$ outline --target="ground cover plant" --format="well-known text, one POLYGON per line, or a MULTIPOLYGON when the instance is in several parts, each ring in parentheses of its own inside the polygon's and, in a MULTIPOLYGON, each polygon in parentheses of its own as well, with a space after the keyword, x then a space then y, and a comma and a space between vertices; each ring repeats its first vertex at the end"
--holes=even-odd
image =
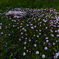
POLYGON ((38 9, 33 8, 35 9, 30 8, 32 9, 26 8, 18 8, 10 9, 10 7, 5 7, 5 10, 1 11, 3 10, 0 10, 0 59, 59 59, 59 45, 58 47, 59 43, 59 24, 56 18, 56 17, 55 13, 56 9, 50 8, 42 9, 44 8, 38 9), (6 16, 5 15, 6 12, 10 10, 20 10, 25 11, 30 14, 28 18, 24 19, 19 19, 9 18, 6 16))

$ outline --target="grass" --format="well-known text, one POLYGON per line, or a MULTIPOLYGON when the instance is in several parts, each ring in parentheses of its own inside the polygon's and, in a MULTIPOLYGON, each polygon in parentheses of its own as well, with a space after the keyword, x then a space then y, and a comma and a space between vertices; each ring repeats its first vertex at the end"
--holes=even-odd
POLYGON ((29 1, 25 0, 24 1, 22 0, 16 0, 18 1, 14 0, 0 0, 0 59, 59 59, 59 54, 58 56, 59 52, 59 36, 56 35, 59 35, 59 23, 53 21, 56 20, 54 12, 55 12, 54 10, 55 8, 58 13, 59 11, 59 1, 57 0, 52 1, 50 0, 46 1, 48 0, 42 1, 44 0, 33 0, 35 1, 31 0, 32 1, 28 0, 29 1), (24 7, 24 9, 28 8, 30 9, 24 10, 31 14, 31 16, 25 19, 17 19, 19 20, 12 18, 11 19, 5 16, 5 13, 10 10, 14 9, 15 8, 21 8, 21 11, 24 7), (51 7, 53 11, 50 12, 50 11, 51 7), (47 10, 44 10, 45 9, 47 10), (34 46, 35 45, 37 46, 34 46))
POLYGON ((25 0, 16 0, 18 1, 14 0, 0 0, 0 7, 4 8, 3 7, 3 6, 6 7, 4 6, 8 7, 12 6, 10 7, 17 7, 30 8, 39 8, 37 9, 41 8, 45 8, 50 7, 48 8, 53 8, 57 9, 58 12, 59 10, 59 1, 57 0, 51 0, 53 1, 49 0, 27 0, 29 1, 25 0))
MULTIPOLYGON (((4 14, 5 11, 5 13, 13 8, 9 7, 4 7, 4 11, 2 8, 0 11, 1 15, 0 13, 0 59, 44 59, 42 58, 49 59, 54 59, 54 57, 55 55, 57 59, 59 58, 59 56, 56 55, 59 53, 59 45, 58 47, 59 43, 59 37, 56 35, 59 35, 59 26, 58 28, 59 23, 54 22, 54 20, 56 20, 55 18, 54 9, 51 10, 54 10, 50 12, 50 9, 48 8, 45 9, 47 10, 42 9, 38 10, 40 9, 29 9, 29 13, 31 14, 31 18, 29 17, 25 19, 18 19, 18 20, 11 18, 11 19, 6 17, 4 14), (49 19, 49 15, 48 17, 49 13, 51 15, 49 19), (33 46, 36 44, 38 46, 33 46), (58 32, 55 31, 57 30, 58 32), (47 14, 48 13, 48 16, 47 14)), ((28 8, 27 10, 24 10, 28 12, 28 8)))

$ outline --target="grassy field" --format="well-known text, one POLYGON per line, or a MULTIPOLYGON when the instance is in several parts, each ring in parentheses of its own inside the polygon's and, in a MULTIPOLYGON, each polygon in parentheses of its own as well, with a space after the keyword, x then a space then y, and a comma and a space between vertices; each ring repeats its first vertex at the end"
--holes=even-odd
POLYGON ((40 0, 42 1, 36 0, 32 1, 32 0, 31 1, 27 0, 29 1, 23 0, 25 1, 21 0, 20 1, 18 0, 17 1, 15 0, 10 1, 12 0, 0 0, 0 59, 59 59, 59 22, 57 20, 55 13, 59 9, 58 4, 59 3, 58 0, 51 1, 51 0, 50 1, 44 0, 46 1, 40 0), (13 18, 9 18, 4 14, 10 10, 14 10, 18 9, 19 11, 19 7, 22 10, 24 10, 31 15, 32 16, 30 16, 25 19, 18 19, 18 20, 13 18))
POLYGON ((0 5, 3 9, 3 6, 8 6, 6 7, 12 6, 13 7, 17 7, 30 8, 45 8, 50 7, 48 8, 53 8, 57 9, 58 12, 59 10, 59 0, 27 0, 29 1, 25 0, 16 0, 18 1, 14 0, 0 0, 0 5))

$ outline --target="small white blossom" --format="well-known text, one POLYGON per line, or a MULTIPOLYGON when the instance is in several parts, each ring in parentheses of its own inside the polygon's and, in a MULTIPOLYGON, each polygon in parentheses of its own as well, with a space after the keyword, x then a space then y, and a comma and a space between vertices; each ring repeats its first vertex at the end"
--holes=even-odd
POLYGON ((27 55, 25 54, 27 53, 23 52, 23 56, 27 55))
POLYGON ((34 47, 38 46, 36 45, 38 44, 34 44, 34 47))
POLYGON ((3 34, 3 32, 0 33, 3 34))
POLYGON ((46 40, 47 44, 49 41, 50 40, 46 40))
POLYGON ((21 39, 18 40, 21 41, 21 39))
POLYGON ((26 44, 26 42, 23 43, 26 44))
POLYGON ((23 48, 26 49, 26 47, 23 48))
POLYGON ((49 48, 46 47, 43 49, 47 50, 49 48))
POLYGON ((39 51, 36 51, 36 54, 39 54, 39 51))
POLYGON ((0 29, 2 29, 2 26, 0 26, 0 29))
POLYGON ((48 39, 48 37, 45 37, 45 39, 48 39))
POLYGON ((29 39, 29 43, 31 40, 32 39, 29 39))
POLYGON ((45 58, 45 55, 43 53, 42 58, 45 58))
POLYGON ((1 26, 3 24, 1 23, 0 23, 1 26))
POLYGON ((58 52, 57 54, 56 52, 56 56, 59 56, 58 52))
POLYGON ((28 50, 25 51, 28 52, 28 50))

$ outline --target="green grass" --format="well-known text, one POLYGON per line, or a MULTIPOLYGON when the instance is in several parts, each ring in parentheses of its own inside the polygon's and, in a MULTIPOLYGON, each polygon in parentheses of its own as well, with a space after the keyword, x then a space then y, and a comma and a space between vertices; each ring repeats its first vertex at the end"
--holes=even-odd
MULTIPOLYGON (((49 59, 53 58, 53 52, 55 56, 55 52, 56 54, 59 50, 58 46, 59 44, 59 42, 58 44, 59 40, 58 42, 55 41, 59 39, 59 37, 57 37, 55 36, 59 33, 55 33, 56 28, 57 29, 59 28, 57 27, 55 28, 54 26, 52 30, 55 31, 52 33, 50 31, 51 27, 49 27, 50 23, 49 25, 50 20, 55 20, 51 18, 48 18, 47 16, 47 23, 46 21, 45 26, 43 25, 44 23, 42 20, 46 18, 44 17, 47 15, 45 15, 42 17, 35 16, 37 15, 35 14, 33 15, 36 17, 32 17, 34 18, 29 20, 29 22, 27 22, 28 18, 24 19, 19 19, 19 21, 15 19, 11 18, 13 19, 5 18, 7 17, 3 14, 1 15, 0 16, 0 23, 2 23, 1 27, 2 25, 2 29, 0 29, 0 51, 1 51, 0 54, 0 59, 15 59, 13 58, 22 59, 42 59, 42 54, 45 54, 47 56, 44 58, 49 59), (44 44, 42 43, 46 41, 44 34, 48 34, 47 35, 49 41, 52 45, 52 46, 49 47, 48 43, 44 44), (27 27, 26 24, 29 24, 30 21, 33 25, 34 26, 35 25, 38 27, 36 28, 33 30, 32 31, 31 26, 27 27), (42 30, 41 35, 38 34, 40 33, 36 31, 36 29, 39 30, 41 29, 42 30), (23 27, 27 30, 25 33, 24 30, 20 31, 20 29, 24 28, 23 27), (21 23, 23 23, 22 27, 23 26, 22 28, 18 29, 16 28, 21 26, 21 23), (42 24, 41 28, 39 25, 37 25, 39 22, 42 22, 41 26, 42 24), (44 50, 44 46, 45 48, 47 45, 48 49, 49 50, 44 50), (39 35, 39 38, 35 37, 37 36, 34 37, 33 36, 35 34, 35 35, 39 35), (41 53, 37 55, 36 53, 37 50, 41 53), (37 47, 36 48, 32 45, 35 44, 37 44, 37 47), (26 56, 23 56, 23 52, 26 52, 26 56), (31 50, 31 53, 27 52, 26 51, 27 48, 30 52, 31 50), (53 38, 50 34, 54 34, 54 36, 53 38), (25 40, 26 41, 28 43, 24 45, 25 40), (38 22, 38 18, 41 18, 41 20, 39 21, 38 22), (12 22, 12 20, 16 20, 16 22, 12 22), (48 27, 48 30, 44 29, 46 28, 44 27, 48 27), (31 41, 31 42, 28 41, 30 37, 31 41), (21 35, 21 33, 22 32, 25 34, 21 35), (35 18, 36 20, 36 22, 33 20, 35 18), (16 27, 13 27, 13 25, 16 25, 16 27), (19 41, 19 39, 20 37, 21 39, 21 41, 19 41), (53 44, 54 41, 56 45, 54 45, 53 44), (37 40, 38 40, 38 42, 34 42, 37 40), (23 35, 24 38, 21 38, 23 35), (23 48, 26 46, 26 49, 23 48), (2 31, 3 33, 2 35, 1 33, 2 31), (32 40, 32 36, 34 38, 32 40), (25 38, 29 38, 26 40, 25 38), (25 23, 22 22, 23 20, 24 22, 25 23), (9 33, 10 35, 11 36, 8 35, 9 33), (28 36, 25 35, 26 33, 27 35, 28 36), (37 17, 37 20, 36 18, 37 17), (20 24, 17 24, 18 23, 20 24), (15 32, 12 32, 13 31, 15 32)), ((9 8, 5 7, 0 11, 2 13, 8 11, 6 10, 10 10, 13 8, 7 9, 9 8)), ((45 14, 40 12, 39 11, 40 15, 45 14)), ((44 11, 44 12, 49 13, 49 9, 48 11, 44 11)), ((33 13, 35 12, 31 11, 31 13, 33 13)), ((56 16, 54 14, 51 16, 56 16)), ((56 26, 58 25, 57 23, 56 26)))
POLYGON ((14 0, 0 0, 0 7, 4 8, 2 7, 4 6, 8 6, 17 7, 30 8, 45 8, 50 7, 48 8, 53 8, 57 9, 58 12, 59 10, 59 1, 57 0, 51 0, 53 1, 49 0, 27 0, 29 1, 25 0, 16 0, 18 1, 14 0))
MULTIPOLYGON (((59 40, 59 38, 59 37, 56 37, 57 34, 59 34, 54 31, 59 29, 58 27, 54 27, 53 28, 53 33, 52 34, 54 34, 54 37, 53 37, 49 34, 51 34, 50 30, 52 28, 48 26, 51 24, 49 24, 50 20, 55 20, 51 18, 47 18, 48 21, 45 23, 45 27, 43 24, 44 22, 42 20, 42 19, 46 19, 45 16, 47 15, 45 15, 42 17, 41 17, 35 16, 35 13, 33 18, 34 19, 35 18, 36 19, 36 23, 35 21, 31 19, 30 18, 29 22, 27 22, 28 18, 24 19, 20 19, 19 21, 13 18, 12 19, 6 18, 5 14, 1 14, 3 15, 0 15, 0 23, 2 23, 2 25, 1 24, 0 26, 2 26, 2 30, 1 28, 0 31, 0 59, 15 59, 13 58, 22 59, 43 59, 42 56, 42 54, 45 54, 46 55, 45 59, 52 59, 53 57, 53 52, 55 56, 55 53, 59 52, 59 41, 57 43, 56 40, 59 40), (48 38, 50 44, 51 42, 52 46, 50 48, 48 44, 48 43, 44 44, 42 43, 47 41, 46 40, 44 34, 48 34, 47 35, 49 39, 48 38), (26 24, 29 24, 30 21, 33 25, 33 26, 36 25, 38 26, 36 27, 38 28, 35 28, 35 30, 33 30, 32 31, 31 26, 27 27, 26 24), (37 38, 36 35, 32 40, 32 37, 34 34, 37 35, 40 33, 35 31, 37 30, 36 29, 39 30, 41 29, 42 31, 40 36, 39 37, 41 38, 37 38), (24 29, 25 27, 27 31, 25 33, 22 29, 22 31, 19 30, 23 28, 18 29, 16 28, 21 26, 21 24, 19 23, 23 23, 22 27, 23 25, 24 29), (27 43, 28 44, 24 45, 25 40, 26 41, 25 39, 26 38, 28 38, 27 42, 27 43), (39 25, 36 24, 38 24, 40 22, 42 22, 42 27, 39 26, 40 24, 39 25), (24 38, 21 38, 22 36, 22 35, 19 33, 24 32, 23 37, 24 37, 24 38), (49 50, 44 50, 44 46, 45 48, 47 45, 48 49, 49 50), (36 48, 32 45, 35 44, 37 44, 37 47, 36 48), (27 50, 26 49, 28 50, 33 52, 30 53, 25 51, 27 50), (37 55, 36 53, 37 49, 40 53, 37 55), (27 52, 25 56, 23 56, 23 52, 27 52), (48 30, 45 29, 46 25, 48 28, 48 30), (23 40, 21 41, 19 41, 19 37, 20 38, 23 40), (30 42, 28 41, 29 39, 30 38, 32 42, 30 42), (42 18, 41 19, 39 22, 38 19, 38 18, 42 18), (12 22, 12 20, 16 20, 16 22, 12 22), (16 27, 13 27, 13 25, 16 25, 16 27), (53 43, 54 41, 55 43, 55 45, 53 45, 53 43), (26 48, 25 50, 24 47, 24 46, 26 46, 26 48), (34 42, 37 40, 38 40, 38 42, 34 42), (2 31, 3 33, 2 35, 1 33, 2 31), (27 36, 25 35, 27 32, 27 36), (23 20, 24 22, 25 23, 22 22, 23 20), (10 35, 11 36, 8 35, 9 33, 10 35), (7 26, 7 30, 6 28, 7 26), (37 20, 36 18, 37 17, 37 20), (20 24, 17 24, 18 23, 20 24), (13 31, 15 32, 12 32, 13 31)), ((25 0, 0 0, 0 13, 3 13, 12 9, 16 7, 21 8, 21 7, 24 8, 31 8, 29 9, 34 8, 32 9, 37 8, 37 9, 44 8, 53 8, 57 10, 55 11, 59 11, 59 1, 57 0, 52 1, 54 0, 51 1, 51 0, 46 1, 48 0, 39 0, 41 1, 37 0, 27 0, 29 1, 25 0)), ((44 11, 47 13, 49 13, 49 11, 44 11)), ((53 14, 52 16, 54 17, 56 15, 53 14)), ((58 26, 59 24, 56 24, 56 26, 58 26)), ((34 13, 33 11, 30 13, 34 13)), ((40 14, 41 16, 41 12, 39 12, 40 14)))

